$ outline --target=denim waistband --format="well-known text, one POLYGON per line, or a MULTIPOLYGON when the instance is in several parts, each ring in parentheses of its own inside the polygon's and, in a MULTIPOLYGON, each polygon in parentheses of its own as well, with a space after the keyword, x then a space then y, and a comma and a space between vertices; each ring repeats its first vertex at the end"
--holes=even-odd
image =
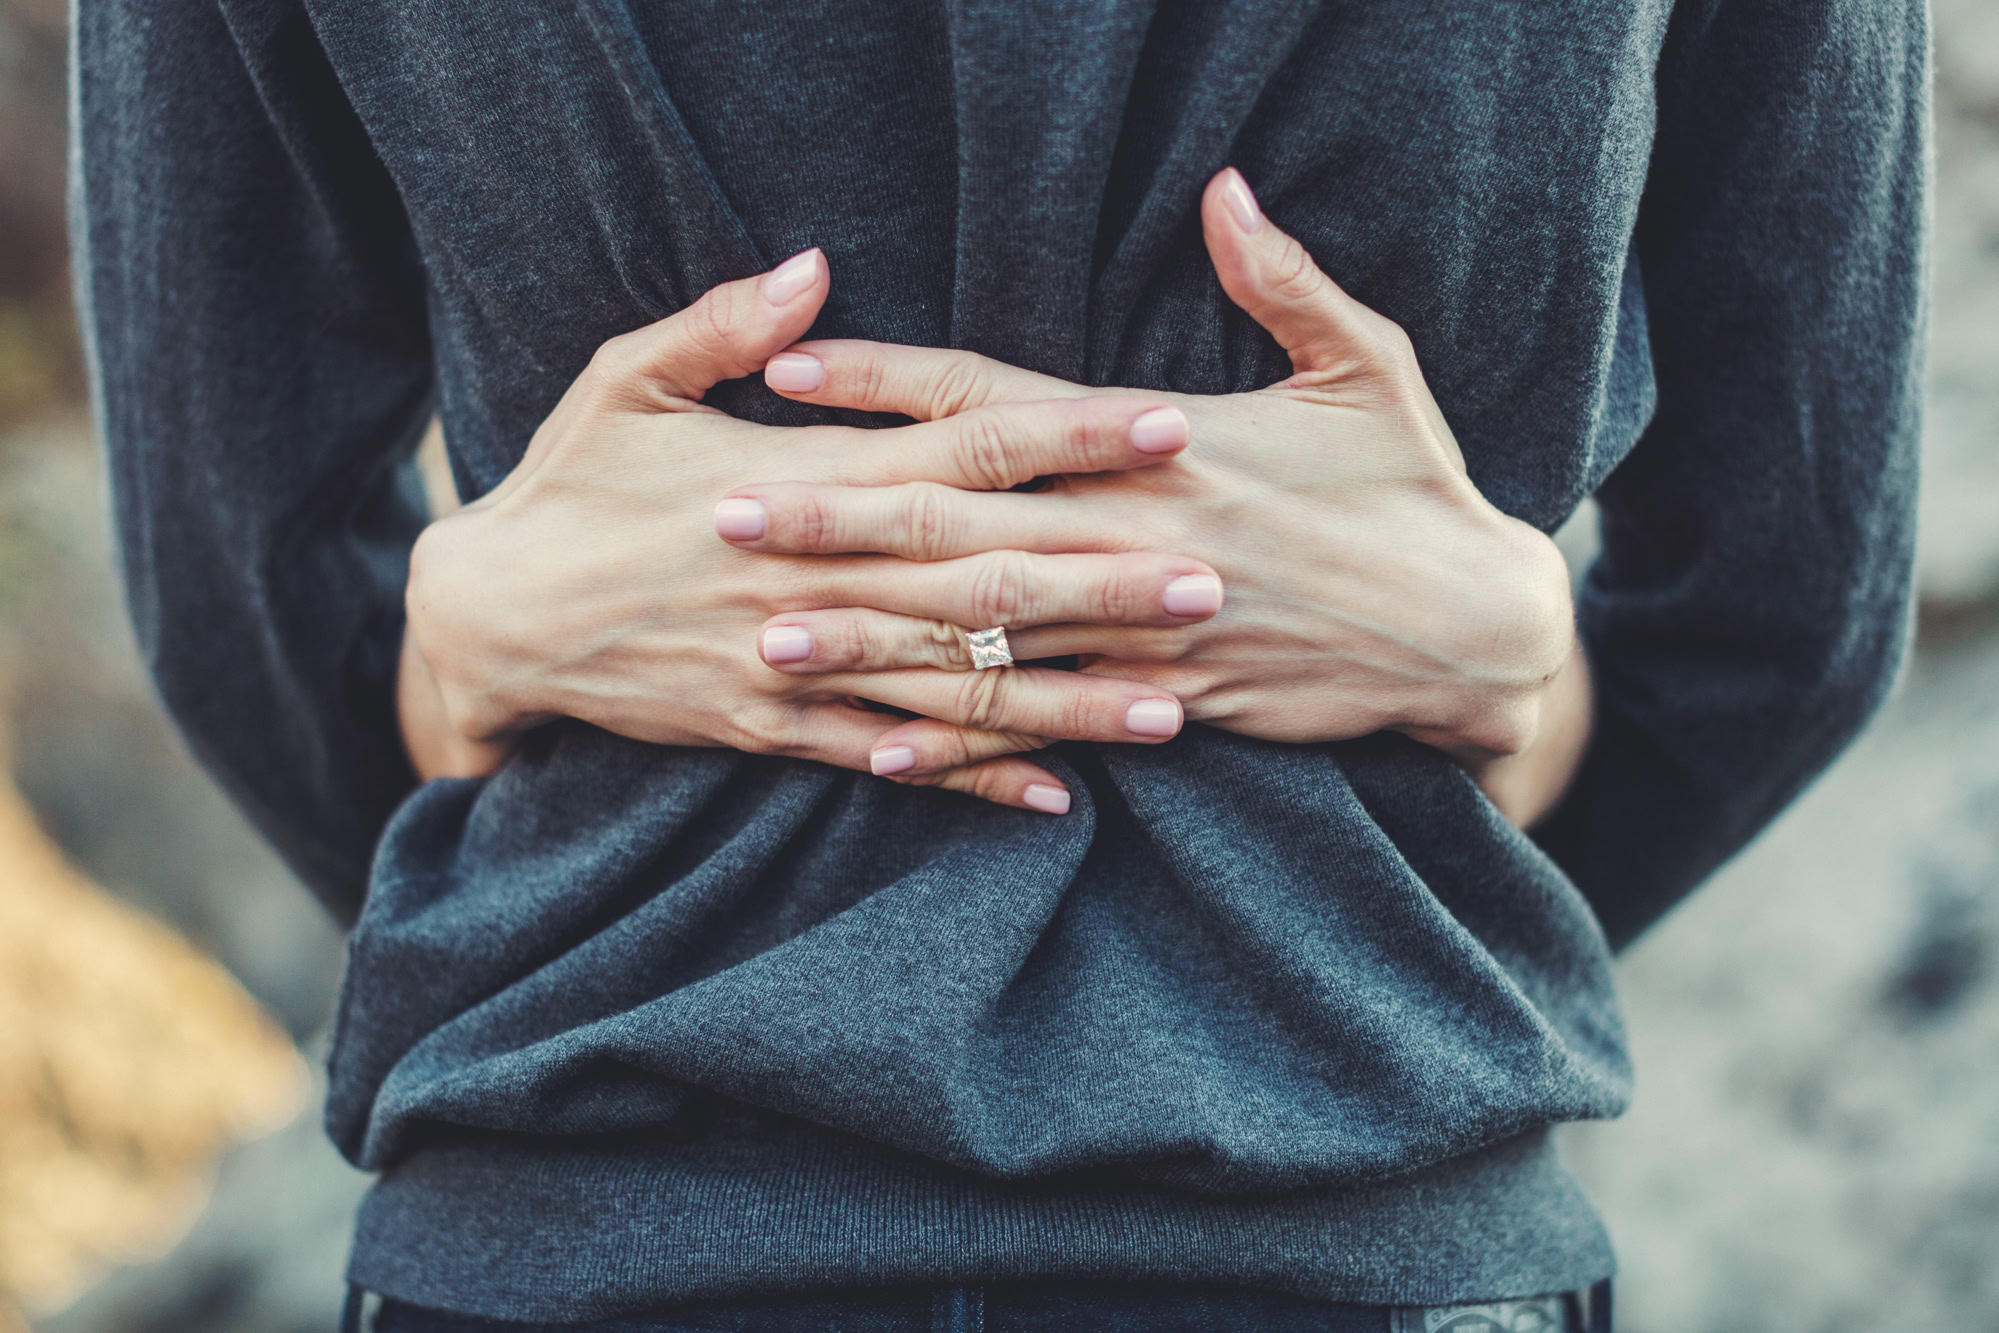
POLYGON ((1427 1307, 1362 1305, 1315 1301, 1226 1284, 1045 1281, 966 1286, 921 1286, 775 1300, 680 1304, 641 1317, 585 1323, 515 1323, 429 1310, 395 1301, 376 1302, 358 1287, 350 1290, 341 1333, 1072 1333, 1231 1333, 1252 1328, 1264 1333, 1611 1333, 1610 1284, 1607 1280, 1581 1291, 1475 1304, 1427 1307))

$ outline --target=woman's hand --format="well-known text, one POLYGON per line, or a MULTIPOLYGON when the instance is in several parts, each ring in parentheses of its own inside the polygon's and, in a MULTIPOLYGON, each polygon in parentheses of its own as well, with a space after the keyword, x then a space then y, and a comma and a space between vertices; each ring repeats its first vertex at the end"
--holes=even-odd
MULTIPOLYGON (((747 554, 715 539, 718 526, 744 539, 763 529, 756 504, 716 503, 752 477, 789 476, 811 485, 932 490, 1004 488, 1046 474, 1148 468, 1185 445, 1188 423, 1160 397, 1096 396, 954 414, 947 420, 892 429, 771 428, 730 418, 699 401, 721 379, 752 373, 809 327, 828 291, 824 257, 811 250, 763 276, 720 286, 674 317, 606 343, 543 424, 516 470, 489 494, 429 526, 413 551, 399 708, 411 756, 423 777, 490 773, 522 730, 567 715, 638 740, 802 757, 864 770, 893 768, 874 741, 897 720, 853 706, 857 697, 923 715, 952 743, 959 762, 898 778, 964 790, 1001 803, 1060 813, 1069 804, 1065 787, 1042 767, 1010 756, 1054 738, 1153 743, 1178 731, 1182 713, 1171 692, 1153 684, 1040 669, 970 672, 957 627, 1046 620, 1172 632, 1210 616, 1221 600, 1215 571, 1197 559, 1139 551, 1047 554, 975 550, 921 564, 883 555, 805 558, 747 554), (856 672, 781 673, 758 659, 759 628, 779 610, 863 606, 941 629, 902 661, 856 672)), ((797 637, 761 636, 766 655, 781 659, 797 637)))
MULTIPOLYGON (((1490 506, 1468 480, 1461 455, 1400 328, 1337 289, 1297 242, 1265 221, 1241 178, 1230 170, 1211 181, 1201 211, 1209 250, 1225 291, 1277 338, 1296 373, 1264 391, 1221 397, 1145 394, 1181 407, 1193 423, 1194 447, 1165 467, 1061 478, 1037 494, 973 494, 933 488, 848 488, 803 482, 738 487, 731 495, 760 502, 770 516, 761 537, 736 541, 744 550, 793 554, 871 551, 936 562, 996 549, 1048 552, 1184 551, 1206 558, 1230 588, 1225 612, 1193 630, 1075 622, 1028 627, 1012 634, 1016 658, 1082 655, 1085 670, 1154 684, 1179 696, 1189 717, 1249 735, 1294 742, 1343 739, 1394 728, 1455 755, 1518 822, 1529 823, 1553 804, 1579 759, 1588 732, 1590 689, 1576 642, 1566 565, 1546 535, 1490 506)), ((839 341, 802 344, 772 359, 766 382, 801 401, 907 414, 925 422, 1094 391, 961 352, 839 341)), ((895 670, 925 660, 936 626, 876 609, 799 607, 770 622, 809 632, 813 655, 778 668, 793 674, 895 670)), ((879 736, 877 745, 913 753, 912 772, 962 763, 961 736, 919 720, 879 736)))

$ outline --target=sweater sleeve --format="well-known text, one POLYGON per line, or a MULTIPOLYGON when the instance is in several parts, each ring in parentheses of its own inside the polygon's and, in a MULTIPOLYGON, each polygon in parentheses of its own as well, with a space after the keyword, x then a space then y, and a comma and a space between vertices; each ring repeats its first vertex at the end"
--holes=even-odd
POLYGON ((1911 593, 1915 456, 1921 406, 1929 179, 1929 38, 1922 0, 1709 0, 1679 7, 1661 58, 1657 141, 1636 233, 1658 405, 1645 437, 1599 490, 1602 549, 1579 595, 1579 623, 1598 678, 1599 728, 1571 794, 1535 836, 1587 894, 1615 946, 1628 943, 1758 832, 1849 742, 1886 695, 1904 651, 1911 593))
POLYGON ((390 810, 415 783, 396 730, 393 695, 408 551, 425 513, 409 459, 430 411, 431 367, 421 270, 398 197, 297 8, 192 0, 78 0, 74 34, 72 227, 79 297, 132 622, 161 696, 201 761, 338 917, 358 911, 375 842, 390 810))

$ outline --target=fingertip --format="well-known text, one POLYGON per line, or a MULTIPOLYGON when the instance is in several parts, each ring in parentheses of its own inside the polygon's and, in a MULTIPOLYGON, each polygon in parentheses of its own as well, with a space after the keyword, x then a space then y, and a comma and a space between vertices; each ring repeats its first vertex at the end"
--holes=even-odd
POLYGON ((1263 230, 1261 209, 1255 206, 1253 195, 1248 195, 1246 183, 1241 186, 1243 194, 1249 199, 1258 223, 1257 232, 1246 231, 1236 210, 1230 201, 1234 193, 1232 186, 1243 179, 1231 166, 1216 174, 1204 192, 1201 210, 1203 238, 1211 263, 1230 299, 1240 305, 1254 288, 1256 267, 1252 257, 1253 238, 1263 230))
POLYGON ((823 250, 814 246, 789 258, 767 272, 762 278, 761 291, 766 301, 777 307, 785 307, 816 286, 822 285, 829 276, 829 269, 823 250))
POLYGON ((1191 425, 1185 412, 1173 407, 1161 407, 1146 411, 1132 421, 1129 430, 1129 440, 1135 451, 1153 455, 1161 455, 1181 451, 1191 440, 1191 425))
POLYGON ((878 391, 881 378, 877 371, 878 346, 859 339, 814 339, 794 342, 773 356, 765 368, 765 382, 772 390, 784 396, 825 406, 872 410, 878 405, 867 395, 878 391))
POLYGON ((777 354, 765 366, 765 383, 774 391, 790 394, 805 394, 819 390, 824 385, 826 373, 825 363, 809 353, 793 350, 777 354))
POLYGON ((814 648, 813 636, 806 627, 794 625, 777 625, 766 628, 760 637, 760 652, 765 663, 773 667, 800 663, 810 659, 814 648))
POLYGON ((1124 721, 1126 730, 1134 737, 1149 739, 1167 739, 1177 734, 1183 725, 1183 709, 1176 698, 1149 698, 1136 701, 1127 708, 1124 721))
POLYGON ((1245 177, 1233 165, 1223 169, 1216 177, 1216 192, 1229 219, 1244 235, 1254 235, 1262 230, 1265 222, 1260 206, 1245 177))
POLYGON ((878 776, 889 776, 906 772, 915 767, 919 757, 913 747, 905 745, 891 745, 872 750, 869 757, 871 772, 878 776))
POLYGON ((1021 799, 1023 804, 1033 810, 1053 815, 1062 815, 1070 812, 1072 797, 1066 788, 1042 783, 1030 783, 1024 789, 1021 799))
POLYGON ((601 350, 620 349, 606 369, 614 384, 643 377, 648 387, 641 401, 654 410, 661 395, 700 401, 717 383, 757 373, 773 354, 800 339, 818 318, 828 293, 828 271, 823 253, 815 247, 790 258, 761 275, 753 274, 711 287, 689 305, 645 327, 606 342, 601 350))
POLYGON ((1189 574, 1176 577, 1167 583, 1161 594, 1162 609, 1169 615, 1186 618, 1208 618, 1219 612, 1225 597, 1221 578, 1212 574, 1189 574))
POLYGON ((768 514, 763 503, 753 499, 736 497, 723 499, 715 507, 714 518, 717 535, 728 541, 756 541, 764 538, 768 525, 768 514))

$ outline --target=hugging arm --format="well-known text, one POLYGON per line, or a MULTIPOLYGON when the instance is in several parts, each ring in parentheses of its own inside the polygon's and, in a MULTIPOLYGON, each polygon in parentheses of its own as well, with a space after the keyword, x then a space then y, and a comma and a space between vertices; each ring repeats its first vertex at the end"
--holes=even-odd
POLYGON ((1769 821, 1848 741, 1885 695, 1903 650, 1910 592, 1927 229, 1928 37, 1922 0, 1726 0, 1681 8, 1663 54, 1658 139, 1637 232, 1659 406, 1643 440, 1600 490, 1603 549, 1579 597, 1579 618, 1598 678, 1599 729, 1571 795, 1536 835, 1589 896, 1615 945, 1628 942, 1769 821))
POLYGON ((358 911, 375 840, 391 808, 415 782, 399 741, 392 699, 407 554, 425 514, 407 459, 430 412, 431 375, 420 269, 397 196, 299 15, 226 14, 213 0, 79 0, 76 13, 77 161, 73 250, 130 605, 142 651, 166 704, 195 751, 303 879, 344 920, 358 911))

